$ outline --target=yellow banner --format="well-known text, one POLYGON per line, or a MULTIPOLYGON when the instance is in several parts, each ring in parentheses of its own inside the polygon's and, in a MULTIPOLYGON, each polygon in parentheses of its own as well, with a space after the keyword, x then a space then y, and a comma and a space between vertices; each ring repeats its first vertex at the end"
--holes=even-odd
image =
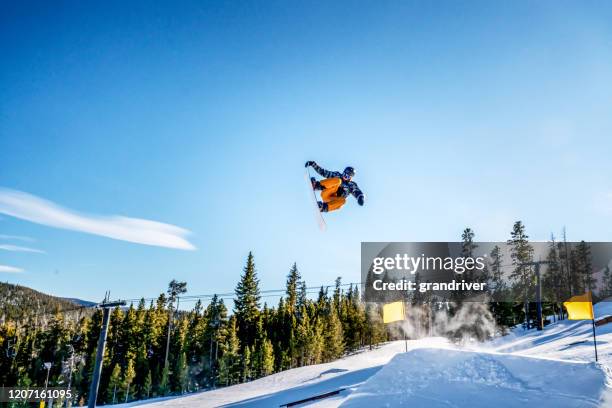
POLYGON ((394 303, 385 304, 383 307, 383 322, 388 323, 405 320, 405 309, 403 301, 393 302, 394 303))
POLYGON ((563 303, 568 312, 568 320, 590 320, 594 319, 594 315, 591 292, 587 292, 583 295, 580 295, 572 297, 567 301, 563 303))

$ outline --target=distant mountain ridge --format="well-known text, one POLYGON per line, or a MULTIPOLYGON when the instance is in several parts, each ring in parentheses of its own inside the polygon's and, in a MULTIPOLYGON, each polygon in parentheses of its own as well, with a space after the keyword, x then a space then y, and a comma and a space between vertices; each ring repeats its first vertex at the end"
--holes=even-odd
POLYGON ((59 299, 63 299, 81 306, 88 307, 92 307, 98 304, 99 303, 76 298, 67 298, 63 297, 59 299))
POLYGON ((91 307, 97 303, 74 298, 66 298, 58 297, 46 294, 24 286, 0 282, 0 322, 31 319, 38 315, 51 314, 60 311, 73 310, 82 307, 91 307))

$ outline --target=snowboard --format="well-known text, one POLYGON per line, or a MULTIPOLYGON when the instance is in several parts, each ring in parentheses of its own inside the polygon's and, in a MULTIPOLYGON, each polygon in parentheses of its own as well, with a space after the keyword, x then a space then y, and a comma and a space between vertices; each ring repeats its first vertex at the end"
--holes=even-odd
POLYGON ((312 188, 312 184, 310 178, 311 178, 310 173, 308 169, 306 169, 305 174, 305 178, 307 182, 308 188, 310 191, 311 200, 314 206, 315 216, 318 226, 321 231, 325 231, 327 227, 323 216, 318 207, 316 191, 312 188))

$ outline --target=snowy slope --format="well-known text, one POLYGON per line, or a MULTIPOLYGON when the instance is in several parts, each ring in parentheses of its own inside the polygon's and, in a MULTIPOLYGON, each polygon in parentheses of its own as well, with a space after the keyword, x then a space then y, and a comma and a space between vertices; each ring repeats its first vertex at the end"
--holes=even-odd
MULTIPOLYGON (((371 351, 364 351, 343 358, 330 363, 301 367, 268 376, 251 382, 177 398, 145 403, 147 407, 216 407, 235 403, 231 406, 257 407, 272 407, 311 396, 343 388, 350 388, 362 383, 369 378, 387 363, 396 355, 404 351, 404 341, 388 343, 371 351)), ((445 338, 426 339, 427 343, 440 348, 451 347, 445 338)), ((143 405, 143 401, 126 404, 115 405, 116 408, 139 406, 143 405)), ((411 347, 424 346, 424 339, 409 342, 411 347)))
MULTIPOLYGON (((388 343, 372 351, 364 351, 330 363, 298 368, 279 373, 248 383, 182 397, 117 405, 116 408, 136 406, 157 407, 275 407, 308 397, 340 389, 345 389, 335 396, 299 406, 320 407, 392 407, 403 406, 410 400, 410 407, 503 407, 532 406, 540 408, 556 407, 612 407, 608 385, 608 366, 612 367, 612 323, 597 328, 598 348, 601 365, 593 363, 594 359, 591 324, 587 321, 563 321, 548 326, 541 332, 516 328, 508 335, 482 345, 458 347, 441 338, 426 338, 408 342, 410 352, 404 353, 404 341, 388 343)), ((597 318, 612 314, 612 302, 594 305, 597 318)))
MULTIPOLYGON (((533 330, 526 332, 521 328, 516 328, 508 335, 497 339, 487 344, 493 351, 532 356, 541 356, 576 361, 594 361, 593 333, 591 321, 573 321, 565 320, 549 326, 541 333, 533 330)), ((612 323, 596 328, 599 362, 612 368, 612 323)), ((612 315, 612 302, 601 302, 594 305, 595 314, 597 319, 612 315)))

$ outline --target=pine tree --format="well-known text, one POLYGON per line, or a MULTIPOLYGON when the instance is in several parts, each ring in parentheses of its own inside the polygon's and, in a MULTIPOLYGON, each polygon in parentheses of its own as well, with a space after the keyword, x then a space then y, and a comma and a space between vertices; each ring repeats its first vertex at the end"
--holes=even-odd
POLYGON ((135 368, 137 375, 134 381, 134 396, 139 399, 144 397, 146 392, 145 382, 146 380, 146 375, 150 370, 149 362, 147 358, 148 350, 148 346, 145 331, 145 323, 146 311, 144 299, 141 299, 138 304, 135 314, 135 318, 134 329, 131 334, 133 337, 131 340, 132 344, 130 348, 134 348, 135 368))
POLYGON ((346 347, 350 350, 354 350, 359 348, 364 345, 365 341, 364 330, 365 321, 366 321, 364 306, 360 299, 359 289, 357 285, 353 286, 351 284, 344 303, 345 329, 345 341, 346 347))
POLYGON ((307 360, 309 350, 309 346, 311 342, 311 333, 310 320, 308 314, 306 313, 305 306, 300 309, 301 320, 298 323, 296 335, 297 340, 298 362, 298 366, 305 365, 307 360))
POLYGON ((239 335, 241 342, 241 346, 243 350, 254 343, 255 337, 257 319, 259 312, 259 304, 260 296, 253 255, 249 252, 246 265, 244 269, 242 277, 235 290, 234 311, 239 335))
POLYGON ((377 304, 370 303, 365 306, 365 326, 364 324, 365 333, 370 349, 375 345, 386 340, 386 329, 381 317, 381 315, 377 304))
POLYGON ((125 359, 130 359, 136 356, 138 345, 137 341, 140 336, 140 328, 138 325, 136 308, 131 303, 128 311, 123 313, 123 317, 120 329, 120 341, 125 359))
POLYGON ((169 283, 167 291, 168 297, 168 319, 167 336, 164 366, 167 367, 168 365, 170 342, 172 327, 174 316, 174 302, 177 301, 179 296, 187 292, 187 286, 186 282, 180 282, 174 279, 169 283))
MULTIPOLYGON (((462 243, 461 252, 461 257, 465 259, 473 258, 475 257, 474 252, 478 246, 474 243, 475 232, 469 227, 464 229, 461 236, 462 243)), ((466 268, 461 277, 468 282, 485 282, 487 279, 486 270, 480 271, 473 269, 475 268, 470 269, 466 268)), ((453 300, 457 303, 457 307, 460 307, 460 303, 471 295, 469 292, 459 290, 452 293, 453 300)), ((426 303, 426 298, 421 301, 426 303)))
POLYGON ((605 299, 611 296, 612 296, 612 273, 610 268, 607 264, 606 266, 603 275, 603 286, 600 293, 600 298, 605 299))
MULTIPOLYGON (((325 329, 323 323, 323 319, 316 316, 314 310, 308 314, 312 315, 311 333, 310 336, 310 343, 308 351, 308 357, 307 364, 318 364, 322 362, 323 351, 324 347, 324 338, 323 333, 325 329)), ((314 305, 311 305, 311 308, 314 309, 314 305)))
POLYGON ((147 399, 150 397, 150 394, 152 386, 152 378, 150 370, 148 370, 143 384, 144 390, 146 394, 145 395, 147 399))
POLYGON ((574 295, 583 294, 585 290, 582 270, 578 248, 570 245, 569 260, 569 269, 571 272, 571 286, 574 292, 571 294, 574 295))
POLYGON ((468 227, 469 228, 465 228, 462 234, 462 257, 474 257, 474 251, 477 247, 473 240, 475 236, 475 234, 472 229, 468 227))
POLYGON ((490 257, 489 292, 492 300, 489 304, 489 308, 494 317, 497 324, 503 329, 505 326, 512 325, 515 319, 512 303, 507 301, 508 293, 509 289, 505 278, 503 269, 504 257, 501 249, 497 244, 490 253, 490 257))
POLYGON ((187 362, 186 354, 184 352, 180 354, 179 358, 177 361, 175 371, 177 376, 178 390, 182 395, 187 389, 189 380, 189 372, 187 362))
POLYGON ((545 299, 549 299, 551 303, 543 303, 545 309, 550 308, 553 315, 557 317, 559 320, 563 319, 563 309, 559 302, 563 299, 569 298, 568 294, 564 292, 567 285, 565 281, 566 276, 563 272, 561 265, 559 254, 559 246, 553 234, 551 234, 548 253, 546 258, 547 264, 542 280, 542 291, 545 299))
POLYGON ((301 281, 299 287, 298 299, 297 300, 296 309, 299 313, 302 307, 306 307, 308 303, 307 292, 307 286, 305 281, 301 281))
POLYGON ((192 310, 188 314, 186 318, 186 334, 184 340, 183 350, 186 355, 186 362, 193 370, 193 379, 196 385, 206 378, 205 371, 209 364, 205 362, 208 352, 208 342, 206 336, 206 317, 203 312, 202 302, 199 298, 192 310))
POLYGON ((262 343, 261 350, 261 376, 266 376, 272 374, 274 371, 274 355, 273 348, 272 344, 270 340, 266 338, 262 343))
POLYGON ((241 379, 242 377, 242 382, 245 382, 251 379, 251 363, 252 365, 251 356, 251 350, 250 346, 246 346, 243 351, 242 354, 241 370, 242 374, 241 379))
POLYGON ((266 339, 266 333, 264 327, 264 322, 266 310, 266 306, 264 304, 264 310, 259 314, 257 324, 256 334, 256 338, 255 343, 252 348, 251 363, 251 378, 260 378, 262 370, 263 349, 262 349, 264 340, 266 339))
POLYGON ((528 241, 528 235, 526 234, 525 227, 521 221, 517 221, 514 225, 511 234, 511 239, 507 241, 510 246, 510 250, 512 262, 514 269, 509 277, 514 280, 514 286, 518 293, 522 296, 525 310, 525 323, 528 327, 529 312, 528 314, 529 296, 533 285, 532 272, 531 267, 524 264, 532 261, 533 253, 533 249, 528 241))
POLYGON ((331 361, 342 356, 344 352, 344 338, 342 326, 336 309, 334 303, 330 303, 328 311, 325 315, 324 322, 326 328, 323 334, 324 347, 323 350, 323 361, 331 361))
POLYGON ((150 372, 152 379, 152 384, 150 394, 165 395, 168 391, 168 377, 165 378, 167 384, 162 384, 163 370, 166 340, 166 335, 165 331, 167 324, 168 314, 165 309, 166 301, 165 295, 161 294, 157 299, 155 303, 152 301, 144 313, 143 320, 143 327, 141 335, 143 343, 139 358, 138 368, 146 372, 150 372))
POLYGON ((340 311, 340 307, 341 307, 340 303, 341 299, 341 292, 342 294, 341 287, 341 277, 337 277, 335 281, 335 287, 333 295, 333 299, 334 307, 339 313, 340 311))
POLYGON ((593 292, 595 287, 596 281, 593 276, 592 264, 591 257, 591 250, 589 245, 583 240, 578 243, 576 250, 577 261, 578 267, 578 273, 580 277, 581 281, 581 285, 584 291, 588 291, 593 292))
POLYGON ((205 312, 206 324, 203 343, 207 343, 208 362, 206 375, 208 379, 208 383, 214 387, 217 375, 218 358, 220 345, 224 340, 224 335, 228 321, 227 320, 227 310, 222 299, 220 299, 215 294, 205 312))
POLYGON ((173 333, 171 338, 170 355, 173 356, 170 366, 170 377, 169 382, 171 391, 176 392, 182 392, 182 381, 183 369, 188 367, 188 363, 186 359, 181 362, 181 355, 185 353, 186 347, 187 332, 189 324, 189 321, 186 315, 180 314, 175 321, 173 333), (182 364, 181 366, 177 365, 180 363, 182 364))
POLYGON ((126 387, 125 402, 126 403, 128 402, 130 393, 130 387, 136 375, 134 367, 134 362, 131 358, 128 362, 124 375, 124 386, 126 387))
POLYGON ((169 380, 169 369, 167 366, 163 367, 162 372, 161 379, 159 383, 159 395, 164 396, 168 395, 169 391, 170 391, 169 380))
POLYGON ((323 314, 325 312, 327 305, 327 288, 326 288, 322 286, 321 287, 319 291, 316 303, 317 310, 319 314, 323 314))
POLYGON ((240 369, 240 345, 237 330, 235 317, 232 316, 228 325, 228 330, 226 339, 223 345, 223 354, 220 362, 221 366, 219 375, 220 377, 220 381, 229 386, 239 379, 240 369))
POLYGON ((566 229, 563 227, 562 235, 563 237, 563 242, 559 251, 560 264, 562 271, 565 275, 565 279, 564 279, 567 284, 567 293, 570 297, 575 294, 573 285, 574 281, 574 276, 575 274, 571 267, 571 252, 569 243, 567 241, 566 229))
POLYGON ((110 322, 108 330, 108 334, 106 352, 113 363, 119 363, 124 366, 127 356, 126 358, 125 341, 125 337, 123 334, 123 324, 125 315, 120 307, 117 307, 112 310, 110 317, 110 322))
POLYGON ((119 364, 115 364, 110 377, 108 385, 108 389, 112 392, 108 397, 108 402, 114 404, 117 402, 117 388, 121 386, 121 368, 119 364))
POLYGON ((301 278, 296 263, 294 263, 287 277, 286 286, 286 301, 287 309, 290 313, 294 313, 296 307, 298 295, 298 286, 301 278))
POLYGON ((490 254, 490 277, 491 281, 489 285, 491 289, 493 299, 497 300, 501 300, 507 287, 503 274, 503 252, 502 254, 501 249, 497 244, 493 249, 490 254))

